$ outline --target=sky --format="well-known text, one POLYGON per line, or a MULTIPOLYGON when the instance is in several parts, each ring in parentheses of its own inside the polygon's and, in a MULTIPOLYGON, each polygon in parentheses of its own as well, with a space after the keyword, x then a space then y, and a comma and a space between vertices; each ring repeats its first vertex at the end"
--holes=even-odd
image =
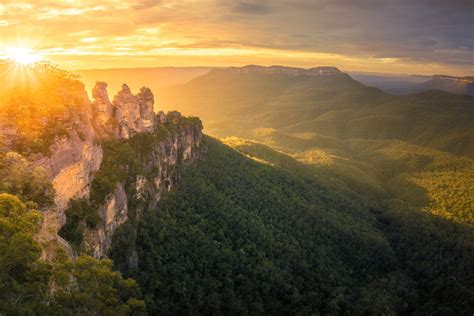
POLYGON ((403 1, 379 0, 183 0, 179 1, 165 0, 72 0, 56 1, 50 0, 20 1, 0 0, 0 58, 7 56, 12 47, 29 48, 32 53, 65 69, 173 66, 237 66, 252 64, 309 67, 329 65, 352 71, 418 74, 474 75, 474 0, 409 0, 403 1))

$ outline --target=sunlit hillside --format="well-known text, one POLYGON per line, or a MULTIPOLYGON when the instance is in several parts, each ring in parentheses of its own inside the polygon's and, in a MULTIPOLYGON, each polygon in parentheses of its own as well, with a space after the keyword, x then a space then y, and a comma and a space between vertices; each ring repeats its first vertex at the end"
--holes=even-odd
POLYGON ((39 63, 28 66, 20 65, 11 61, 0 63, 0 72, 5 78, 4 84, 0 88, 0 120, 5 131, 2 142, 11 144, 16 151, 23 152, 45 152, 57 137, 66 135, 68 130, 74 127, 75 117, 79 120, 91 115, 90 110, 90 103, 84 88, 84 84, 78 80, 76 75, 62 70, 48 63, 39 63))
POLYGON ((157 98, 158 102, 165 104, 174 104, 176 108, 184 112, 200 116, 207 122, 208 131, 219 136, 250 136, 249 132, 256 128, 274 128, 286 133, 299 133, 310 132, 341 139, 357 138, 370 139, 396 139, 415 144, 473 157, 474 153, 474 135, 472 131, 472 122, 474 118, 474 97, 455 95, 438 91, 431 91, 405 96, 396 96, 387 94, 375 88, 368 87, 352 79, 349 75, 339 72, 322 76, 312 76, 306 73, 294 75, 289 67, 278 73, 265 73, 269 68, 245 68, 238 68, 251 70, 237 73, 233 69, 212 71, 185 84, 161 91, 157 98))
MULTIPOLYGON (((460 222, 472 224, 472 195, 474 132, 472 125, 474 118, 474 97, 460 96, 438 91, 432 91, 406 96, 392 96, 375 89, 366 87, 342 73, 323 77, 314 77, 304 74, 296 76, 291 74, 289 68, 283 73, 262 73, 266 68, 237 74, 232 69, 212 72, 168 91, 178 107, 207 118, 209 132, 217 135, 238 136, 259 141, 287 154, 306 164, 318 172, 316 178, 323 179, 324 170, 330 170, 353 191, 363 191, 369 188, 384 199, 400 198, 406 202, 431 213, 460 222), (255 90, 241 88, 246 85, 253 86, 255 90)), ((361 194, 367 198, 371 195, 361 194)))

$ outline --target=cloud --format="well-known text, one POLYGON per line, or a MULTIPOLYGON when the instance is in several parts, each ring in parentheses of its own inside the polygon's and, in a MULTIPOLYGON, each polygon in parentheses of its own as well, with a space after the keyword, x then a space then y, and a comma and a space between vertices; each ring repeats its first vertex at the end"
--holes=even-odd
MULTIPOLYGON (((15 45, 19 38, 27 38, 35 43, 37 49, 57 47, 66 49, 72 54, 83 49, 85 53, 115 56, 127 51, 138 56, 151 55, 166 48, 172 51, 180 49, 185 53, 192 50, 211 51, 234 52, 240 48, 246 57, 249 51, 255 51, 256 62, 264 53, 267 62, 271 62, 271 53, 277 63, 282 54, 289 57, 283 61, 301 63, 303 56, 339 56, 341 62, 356 61, 389 61, 395 72, 396 66, 411 65, 424 65, 428 72, 430 67, 443 67, 448 71, 473 73, 474 31, 474 2, 470 0, 423 0, 413 1, 405 0, 393 1, 357 0, 212 0, 205 1, 189 0, 151 0, 13 1, 5 0, 0 3, 0 45, 15 45), (83 46, 84 42, 95 45, 83 46)), ((307 62, 309 67, 313 59, 309 58, 307 62)), ((236 59, 228 59, 229 63, 234 63, 236 59)))
POLYGON ((253 0, 254 1, 246 0, 244 1, 235 1, 232 6, 232 8, 236 13, 251 14, 266 14, 271 12, 271 8, 269 4, 263 1, 253 0))
POLYGON ((134 9, 138 9, 140 10, 145 9, 149 9, 154 7, 158 5, 163 1, 160 0, 141 0, 136 2, 133 6, 134 9))

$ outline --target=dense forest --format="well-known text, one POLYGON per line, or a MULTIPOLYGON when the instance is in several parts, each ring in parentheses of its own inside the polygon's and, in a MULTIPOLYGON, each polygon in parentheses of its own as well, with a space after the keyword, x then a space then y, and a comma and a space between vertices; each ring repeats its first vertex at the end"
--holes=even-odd
POLYGON ((425 314, 468 314, 473 304, 473 273, 469 267, 474 258, 474 237, 472 228, 424 213, 396 201, 386 207, 376 207, 365 201, 360 201, 307 177, 297 176, 295 171, 258 159, 252 159, 212 138, 207 138, 208 157, 196 167, 185 171, 180 186, 160 203, 157 209, 146 213, 139 227, 137 239, 138 268, 129 273, 141 284, 150 313, 183 313, 309 313, 318 309, 321 313, 346 314, 420 313, 425 314))

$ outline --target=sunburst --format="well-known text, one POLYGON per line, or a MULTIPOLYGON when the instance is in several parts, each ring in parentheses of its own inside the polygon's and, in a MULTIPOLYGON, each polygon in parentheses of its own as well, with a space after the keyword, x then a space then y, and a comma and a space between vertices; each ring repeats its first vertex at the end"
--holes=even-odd
POLYGON ((34 63, 40 61, 41 57, 40 56, 37 52, 30 48, 18 47, 10 47, 4 49, 4 55, 8 59, 10 59, 16 63, 20 65, 26 66, 34 63))
POLYGON ((0 74, 4 82, 4 87, 32 86, 36 84, 36 79, 34 69, 34 64, 41 61, 41 55, 33 49, 22 46, 16 47, 7 47, 2 50, 0 54, 0 58, 5 60, 0 65, 0 74))

